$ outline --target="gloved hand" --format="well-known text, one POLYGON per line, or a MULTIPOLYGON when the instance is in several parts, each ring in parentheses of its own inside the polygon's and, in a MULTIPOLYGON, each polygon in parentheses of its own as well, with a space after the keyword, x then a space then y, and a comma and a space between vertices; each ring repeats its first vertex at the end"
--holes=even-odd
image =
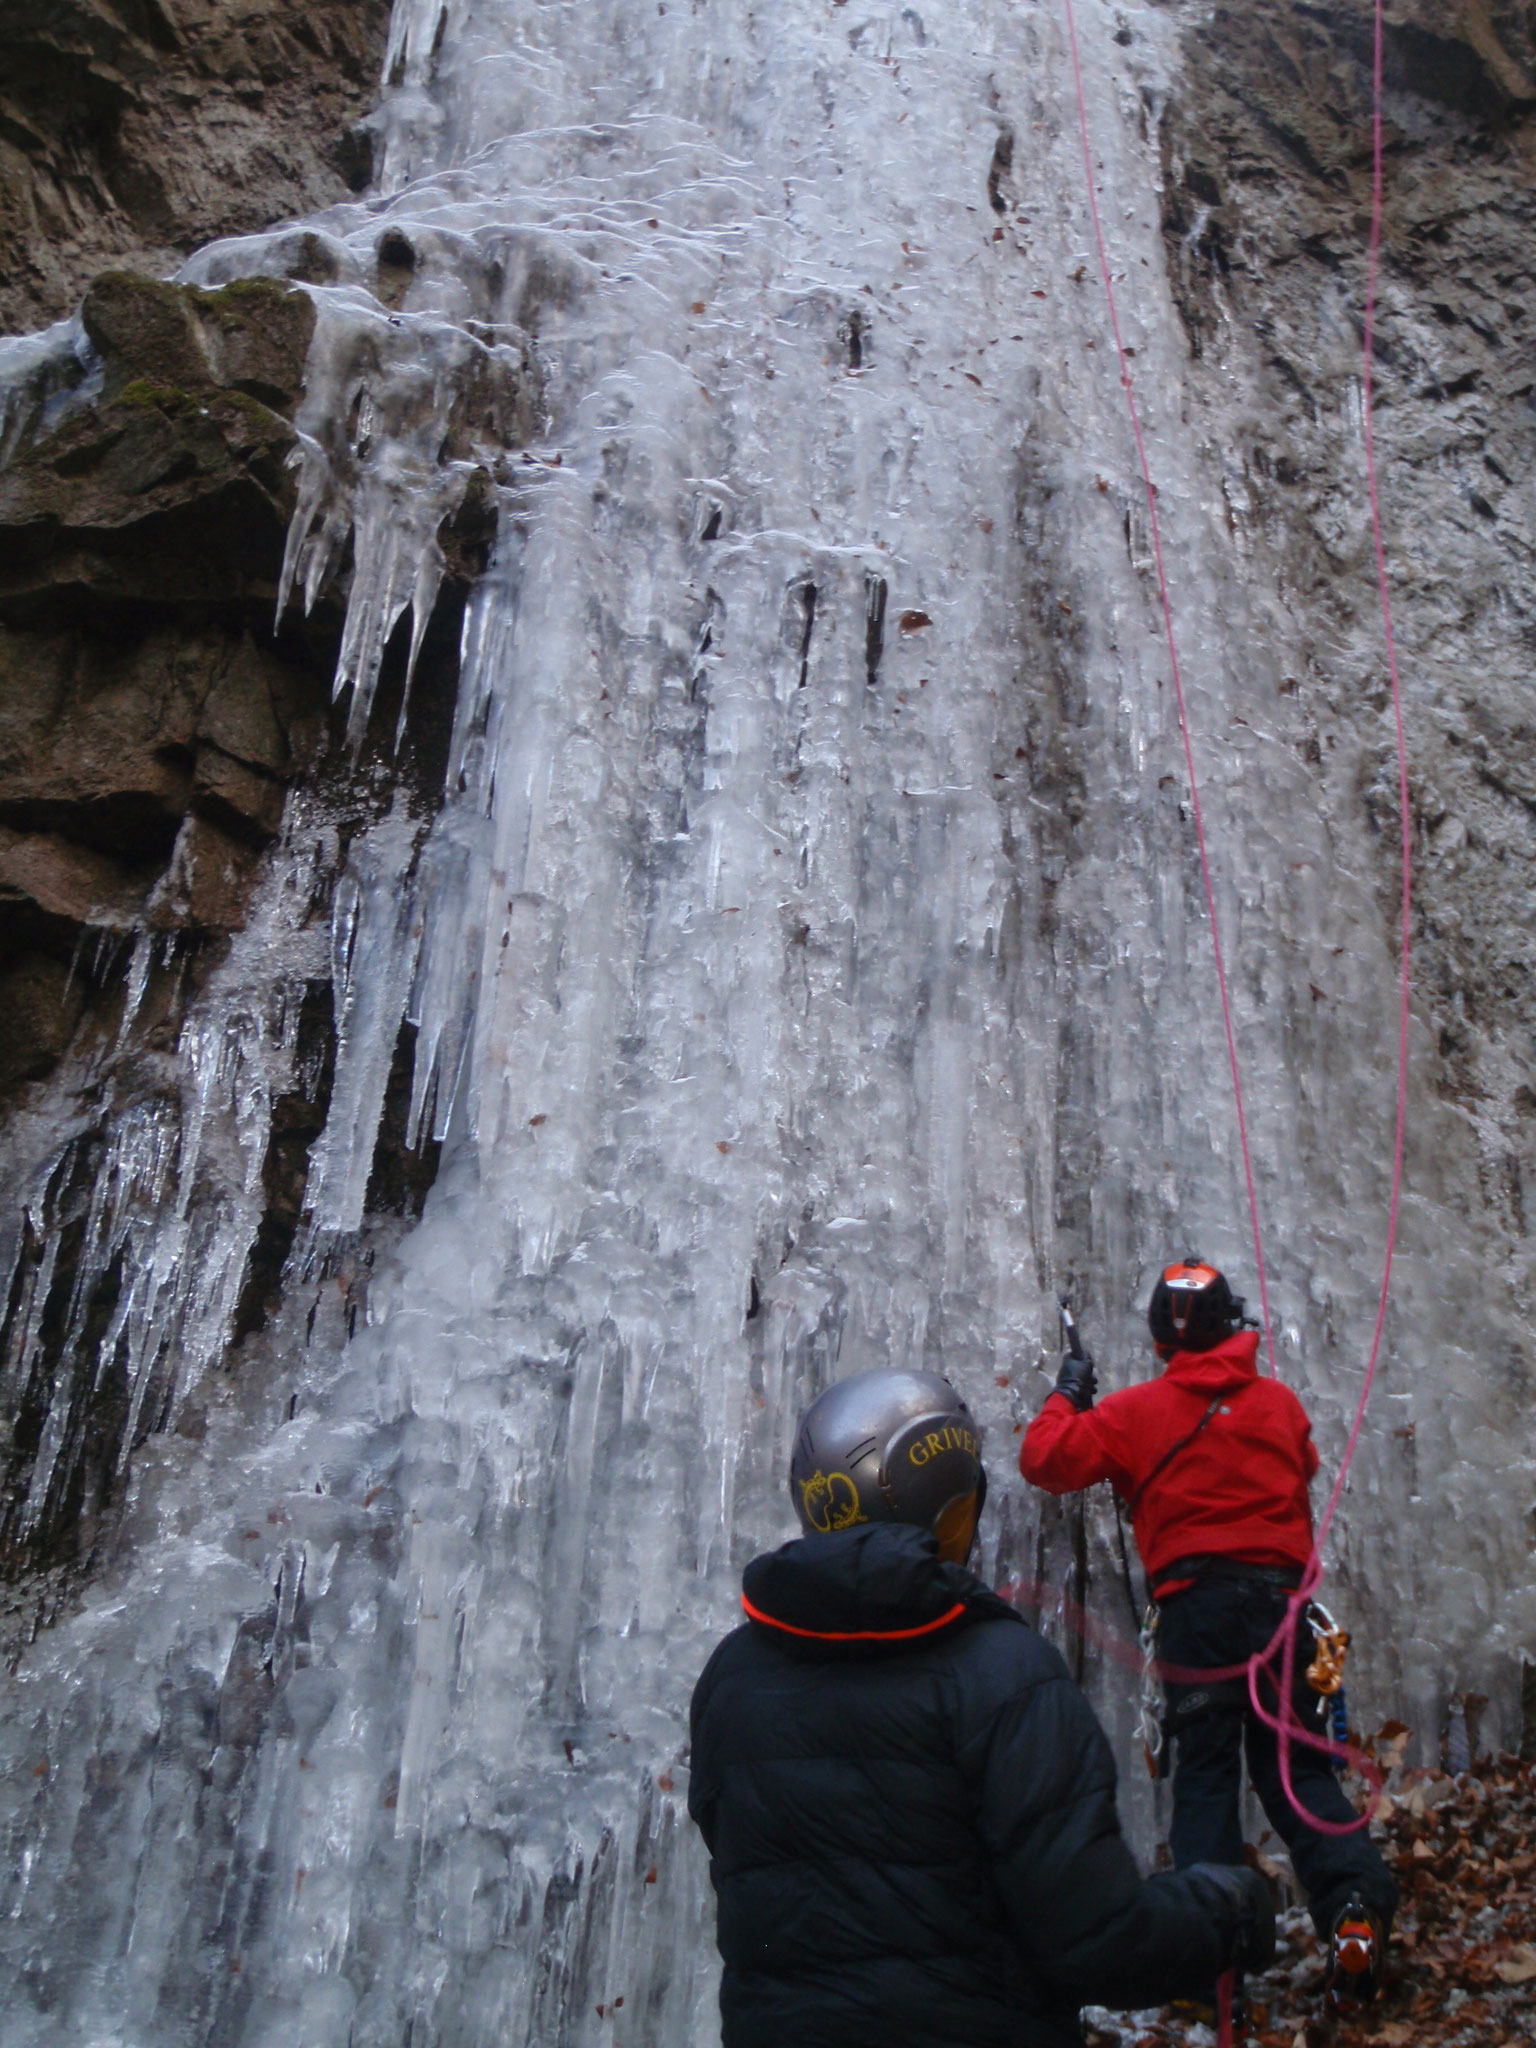
POLYGON ((1276 1943, 1274 1906, 1268 1884, 1259 1872, 1248 1867, 1201 1863, 1190 1867, 1186 1875, 1201 1880, 1203 1890, 1219 1893, 1221 1906, 1236 1919, 1235 1931, 1225 1965, 1241 1973, 1262 1971, 1274 1957, 1276 1943))
POLYGON ((1096 1391, 1096 1370, 1092 1357, 1086 1353, 1080 1360, 1069 1355, 1064 1359, 1055 1383, 1054 1391, 1065 1395, 1080 1412, 1093 1408, 1096 1391))

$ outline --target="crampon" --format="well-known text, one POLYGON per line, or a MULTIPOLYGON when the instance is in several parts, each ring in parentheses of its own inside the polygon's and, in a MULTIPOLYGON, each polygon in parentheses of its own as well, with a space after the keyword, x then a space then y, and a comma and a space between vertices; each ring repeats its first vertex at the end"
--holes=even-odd
POLYGON ((1331 1939, 1326 1992, 1328 2010, 1338 2013, 1374 2000, 1380 1987, 1385 1945, 1382 1926, 1374 1913, 1358 1901, 1350 1901, 1335 1918, 1331 1939))

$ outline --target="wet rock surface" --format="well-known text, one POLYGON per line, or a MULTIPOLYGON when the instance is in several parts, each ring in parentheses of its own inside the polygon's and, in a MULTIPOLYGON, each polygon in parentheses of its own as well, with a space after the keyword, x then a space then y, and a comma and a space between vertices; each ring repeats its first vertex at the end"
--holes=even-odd
POLYGON ((339 0, 320 9, 287 0, 196 0, 190 5, 91 4, 91 0, 12 0, 0 47, 0 332, 26 331, 70 313, 93 274, 114 263, 165 272, 200 244, 328 204, 367 179, 371 153, 363 120, 375 91, 388 14, 386 0, 339 0))

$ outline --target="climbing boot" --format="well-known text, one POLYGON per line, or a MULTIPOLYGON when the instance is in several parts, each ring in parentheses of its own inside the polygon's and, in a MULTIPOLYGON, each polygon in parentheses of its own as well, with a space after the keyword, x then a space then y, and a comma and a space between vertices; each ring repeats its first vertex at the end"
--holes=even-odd
POLYGON ((1336 2012, 1372 2001, 1379 1991, 1385 1955, 1384 1929, 1378 1917, 1358 1899, 1352 1899, 1334 1916, 1325 1993, 1329 2010, 1336 2012))

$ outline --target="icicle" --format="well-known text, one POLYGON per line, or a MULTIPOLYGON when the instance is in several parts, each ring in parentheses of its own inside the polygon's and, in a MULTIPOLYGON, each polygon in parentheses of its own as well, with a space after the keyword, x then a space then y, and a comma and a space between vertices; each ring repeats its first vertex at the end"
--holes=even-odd
POLYGON ((450 0, 399 0, 392 13, 389 36, 381 74, 386 85, 421 84, 429 77, 433 58, 445 32, 450 0))
POLYGON ((42 1247, 39 1262, 27 1274, 21 1299, 12 1316, 4 1373, 4 1390, 8 1400, 17 1400, 29 1384, 40 1360, 43 1314, 49 1299, 61 1240, 55 1230, 38 1231, 42 1247))
MULTIPOLYGON (((410 466, 391 476, 377 473, 361 480, 353 498, 354 577, 333 689, 338 698, 350 690, 347 737, 354 748, 361 745, 384 652, 396 625, 408 607, 413 610, 413 627, 405 687, 407 698, 421 639, 442 574, 443 558, 436 540, 437 527, 455 508, 451 497, 434 488, 435 475, 410 466)), ((398 737, 404 730, 405 708, 402 704, 398 737)))
POLYGON ((0 337, 0 471, 29 443, 55 430, 69 412, 91 403, 101 390, 101 364, 87 342, 77 313, 37 333, 18 337, 0 337))
POLYGON ((415 1150, 427 1130, 439 1141, 446 1133, 466 1061, 477 1004, 485 928, 483 905, 489 878, 490 834, 486 822, 467 814, 467 806, 452 807, 423 850, 417 888, 423 939, 408 1016, 417 1028, 406 1144, 415 1150), (429 1126, 426 1119, 429 1099, 433 1105, 429 1126))
POLYGON ((122 1015, 118 1030, 117 1045, 119 1051, 125 1042, 144 998, 156 947, 162 942, 162 933, 145 927, 135 935, 126 980, 122 1015))
POLYGON ((353 1232, 362 1220, 377 1131, 400 1022, 405 1014, 421 942, 421 910, 412 878, 420 830, 398 798, 387 819, 361 836, 351 850, 347 872, 338 887, 333 943, 338 1001, 336 1070, 326 1127, 311 1155, 305 1202, 312 1230, 319 1234, 353 1232), (366 963, 366 975, 353 974, 353 962, 366 963))
POLYGON ((305 398, 298 420, 300 483, 279 585, 278 618, 298 588, 309 611, 351 536, 351 583, 332 693, 349 694, 347 737, 356 750, 366 730, 384 653, 401 618, 410 609, 412 620, 396 745, 403 735, 411 682, 446 564, 437 533, 461 506, 475 469, 502 460, 505 436, 527 418, 537 379, 525 345, 484 340, 430 314, 390 315, 360 293, 320 299, 305 398), (444 459, 447 446, 456 442, 466 451, 459 459, 444 459))

